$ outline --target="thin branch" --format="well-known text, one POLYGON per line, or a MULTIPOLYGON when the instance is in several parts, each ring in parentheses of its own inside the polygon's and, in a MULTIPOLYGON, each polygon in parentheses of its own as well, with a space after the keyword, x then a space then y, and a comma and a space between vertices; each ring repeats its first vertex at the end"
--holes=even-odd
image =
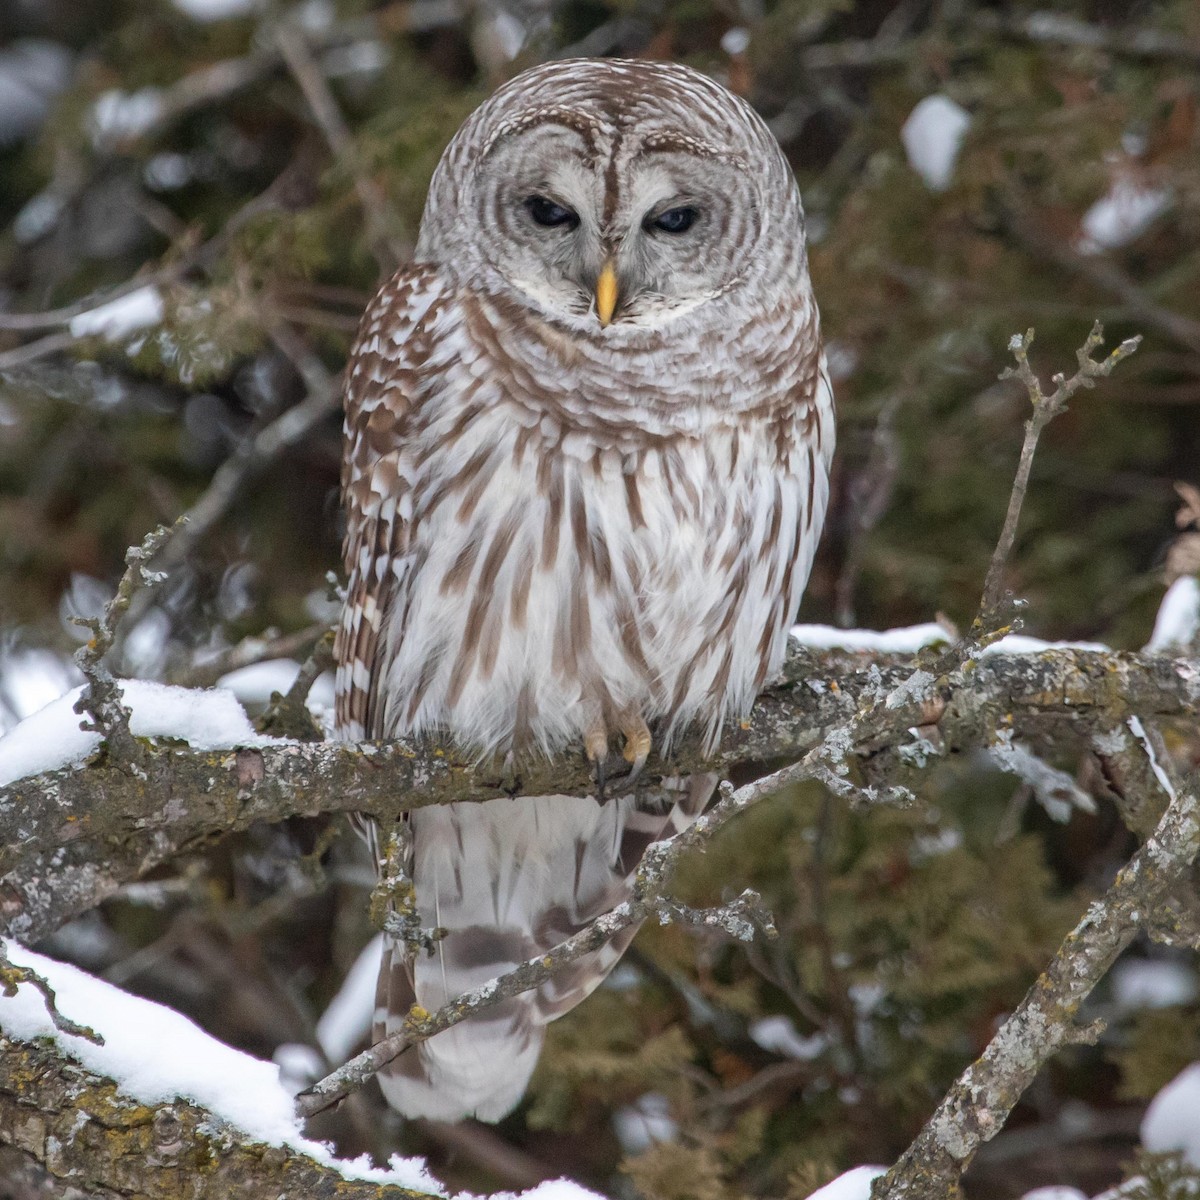
POLYGON ((337 410, 339 397, 336 381, 327 376, 325 386, 309 393, 307 397, 258 431, 255 435, 241 442, 233 453, 216 471, 206 490, 185 514, 186 522, 162 548, 153 563, 157 568, 168 571, 182 563, 196 546, 228 513, 242 494, 245 487, 290 448, 302 441, 337 410))
POLYGON ((101 733, 107 741, 109 754, 128 764, 135 764, 142 756, 141 749, 130 732, 128 710, 124 707, 116 680, 103 664, 103 659, 113 645, 121 622, 138 592, 149 590, 165 579, 165 573, 148 571, 146 566, 179 527, 181 519, 172 527, 161 526, 147 535, 138 546, 130 547, 125 557, 126 569, 102 617, 75 617, 73 622, 90 630, 93 636, 76 652, 75 660, 86 680, 85 688, 74 706, 74 712, 91 716, 91 722, 81 722, 81 728, 101 733))
POLYGON ((274 696, 258 724, 263 732, 278 736, 293 737, 303 740, 319 741, 322 735, 306 706, 307 697, 318 677, 332 666, 335 631, 327 628, 317 640, 286 694, 274 696))
POLYGON ((55 991, 44 977, 30 968, 16 965, 9 960, 5 943, 0 938, 0 994, 8 998, 16 997, 20 984, 28 984, 41 994, 47 1013, 56 1029, 66 1034, 83 1038, 97 1045, 104 1045, 104 1038, 89 1027, 79 1024, 62 1014, 57 1007, 55 991))
POLYGON ((231 646, 209 653, 188 665, 172 669, 168 674, 169 681, 179 686, 197 688, 212 687, 220 678, 234 671, 266 661, 293 658, 302 653, 310 653, 314 645, 328 629, 326 622, 316 622, 294 633, 276 636, 264 635, 252 635, 231 646))
POLYGON ((1070 242, 1045 231, 1028 214, 1010 210, 1005 216, 1006 228, 1030 253, 1076 275, 1120 300, 1132 319, 1155 330, 1193 353, 1200 353, 1200 321, 1159 304, 1146 289, 1127 274, 1110 255, 1083 255, 1073 248, 1070 242))
POLYGON ((977 28, 1036 43, 1098 50, 1121 56, 1200 65, 1200 45, 1177 32, 1156 29, 1140 24, 1111 28, 1084 22, 1066 14, 1049 11, 1011 14, 999 11, 981 10, 973 15, 971 23, 977 28))
POLYGON ((1118 363, 1135 352, 1141 340, 1140 336, 1127 339, 1101 360, 1092 359, 1093 352, 1103 344, 1103 328, 1098 320, 1077 354, 1077 370, 1068 380, 1062 372, 1052 377, 1056 389, 1049 395, 1045 394, 1028 361, 1028 353, 1035 331, 1014 335, 1008 346, 1018 365, 1004 369, 1000 379, 1017 378, 1026 388, 1033 410, 1025 425, 1025 435, 1003 527, 988 569, 979 611, 972 628, 972 634, 977 638, 987 633, 1000 613, 1005 569, 1013 547, 1022 506, 1027 491, 1033 460, 1042 430, 1055 417, 1065 410, 1068 401, 1080 390, 1094 388, 1097 379, 1107 377, 1118 363))

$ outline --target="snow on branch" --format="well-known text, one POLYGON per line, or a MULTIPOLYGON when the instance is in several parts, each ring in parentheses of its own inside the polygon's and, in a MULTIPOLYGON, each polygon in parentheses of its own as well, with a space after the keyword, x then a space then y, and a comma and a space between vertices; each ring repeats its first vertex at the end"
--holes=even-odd
MULTIPOLYGON (((10 943, 8 954, 12 969, 24 975, 10 999, 0 1000, 0 1129, 14 1131, 13 1142, 59 1178, 127 1194, 175 1200, 185 1179, 189 1196, 274 1200, 280 1195, 335 1195, 346 1200, 414 1200, 447 1195, 420 1160, 394 1156, 386 1168, 373 1167, 365 1156, 355 1160, 336 1159, 326 1145, 305 1138, 275 1064, 258 1060, 210 1037, 182 1015, 156 1003, 131 995, 80 971, 10 943), (86 1039, 69 1015, 87 1018, 97 1033, 86 1039), (51 986, 61 1012, 49 1013, 42 997, 51 986)), ((583 1189, 560 1180, 526 1194, 528 1200, 598 1200, 583 1189)))

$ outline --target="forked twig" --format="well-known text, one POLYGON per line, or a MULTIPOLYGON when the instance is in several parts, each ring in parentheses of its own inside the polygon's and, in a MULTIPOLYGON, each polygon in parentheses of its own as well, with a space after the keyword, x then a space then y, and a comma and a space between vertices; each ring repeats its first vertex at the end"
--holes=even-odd
POLYGON ((1097 379, 1107 377, 1119 362, 1133 354, 1142 340, 1140 335, 1127 339, 1101 360, 1093 359, 1092 354, 1103 342, 1103 327, 1096 321, 1084 344, 1076 353, 1078 368, 1069 379, 1062 372, 1052 376, 1055 390, 1047 397, 1029 363, 1028 352, 1034 338, 1033 328, 1024 335, 1014 334, 1008 346, 1016 360, 1016 366, 1005 368, 1000 379, 1018 378, 1026 389, 1034 410, 1025 425, 1025 435, 1003 527, 987 572, 980 607, 971 630, 972 639, 978 641, 990 632, 1000 614, 1004 572, 1013 547, 1021 511, 1028 487, 1033 460, 1042 431, 1051 420, 1065 410, 1068 402, 1079 390, 1094 388, 1097 379))
POLYGON ((165 573, 149 571, 146 566, 181 525, 183 518, 170 527, 161 526, 148 534, 139 545, 128 548, 125 559, 126 568, 115 593, 101 617, 73 617, 73 622, 91 631, 91 638, 76 652, 75 659, 87 682, 74 706, 75 713, 88 715, 92 720, 81 722, 82 729, 101 733, 107 742, 109 751, 123 761, 135 762, 140 755, 138 744, 130 732, 128 711, 124 706, 116 679, 103 664, 104 657, 113 646, 119 626, 138 592, 156 586, 166 578, 165 573))

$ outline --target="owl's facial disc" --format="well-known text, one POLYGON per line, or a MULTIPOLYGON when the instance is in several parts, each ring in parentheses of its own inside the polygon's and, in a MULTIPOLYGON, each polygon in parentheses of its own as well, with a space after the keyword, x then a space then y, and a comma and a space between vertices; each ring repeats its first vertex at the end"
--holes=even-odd
POLYGON ((619 134, 607 127, 581 131, 582 121, 572 125, 556 118, 505 133, 487 148, 476 179, 485 218, 479 253, 500 278, 549 316, 573 327, 658 328, 737 287, 752 262, 763 231, 761 182, 745 169, 740 158, 698 138, 656 128, 644 134, 619 134))

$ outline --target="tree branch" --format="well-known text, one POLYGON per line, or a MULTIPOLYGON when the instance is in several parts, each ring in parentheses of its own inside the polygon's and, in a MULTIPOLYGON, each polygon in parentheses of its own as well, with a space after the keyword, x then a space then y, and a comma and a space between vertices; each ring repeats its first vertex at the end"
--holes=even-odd
POLYGON ((151 1107, 122 1094, 116 1083, 82 1068, 45 1041, 23 1042, 0 1036, 0 1129, 11 1144, 54 1176, 92 1193, 100 1188, 153 1200, 177 1200, 185 1191, 190 1200, 225 1200, 235 1194, 242 1200, 276 1200, 281 1196, 336 1196, 341 1200, 423 1200, 427 1194, 403 1188, 346 1178, 336 1169, 289 1147, 256 1143, 206 1109, 181 1099, 151 1107))
POLYGON ((1047 424, 1066 409, 1067 402, 1080 390, 1093 388, 1098 378, 1107 377, 1118 363, 1135 352, 1141 340, 1140 336, 1127 339, 1101 360, 1092 359, 1093 352, 1103 344, 1103 328, 1097 320, 1084 344, 1077 352, 1077 371, 1069 378, 1060 373, 1052 378, 1057 388, 1049 395, 1045 394, 1028 361, 1028 351, 1033 341, 1034 331, 1014 335, 1008 346, 1018 365, 1004 369, 1000 379, 1017 378, 1026 388, 1033 410, 1025 426, 1025 436, 1002 531, 988 568, 979 612, 971 632, 976 636, 987 633, 1000 611, 1004 572, 1014 543, 1021 510, 1028 485, 1034 456, 1041 433, 1047 424))
MULTIPOLYGON (((519 763, 517 779, 498 764, 476 763, 462 748, 403 740, 377 744, 283 742, 238 750, 203 750, 142 742, 138 777, 105 755, 82 766, 17 780, 0 791, 0 932, 34 941, 169 859, 262 821, 358 811, 392 822, 400 812, 434 803, 482 801, 508 795, 591 794, 595 783, 583 758, 519 763)), ((695 739, 685 740, 669 763, 652 756, 643 775, 649 786, 670 775, 799 758, 820 742, 824 731, 841 727, 863 707, 874 716, 869 730, 845 751, 870 767, 912 743, 911 727, 928 726, 935 712, 941 754, 988 745, 997 726, 1010 724, 1018 735, 1069 723, 1085 735, 1120 726, 1129 716, 1200 718, 1200 670, 1192 660, 1065 650, 1029 655, 983 654, 952 674, 914 673, 910 661, 873 661, 834 652, 817 655, 793 648, 782 682, 761 695, 746 723, 728 731, 716 753, 706 757, 695 739), (907 683, 908 703, 888 710, 881 700, 907 683)))
POLYGON ((1075 1022, 1082 1003, 1139 931, 1185 882, 1200 848, 1200 809, 1194 789, 1178 788, 1154 833, 1127 864, 1102 899, 1092 904, 1079 924, 1069 933, 1049 965, 976 1062, 962 1074, 906 1153, 873 1187, 872 1200, 925 1200, 932 1195, 950 1195, 981 1145, 995 1135, 1045 1062, 1065 1044, 1094 1041, 1100 1030, 1099 1024, 1082 1029, 1075 1022))

